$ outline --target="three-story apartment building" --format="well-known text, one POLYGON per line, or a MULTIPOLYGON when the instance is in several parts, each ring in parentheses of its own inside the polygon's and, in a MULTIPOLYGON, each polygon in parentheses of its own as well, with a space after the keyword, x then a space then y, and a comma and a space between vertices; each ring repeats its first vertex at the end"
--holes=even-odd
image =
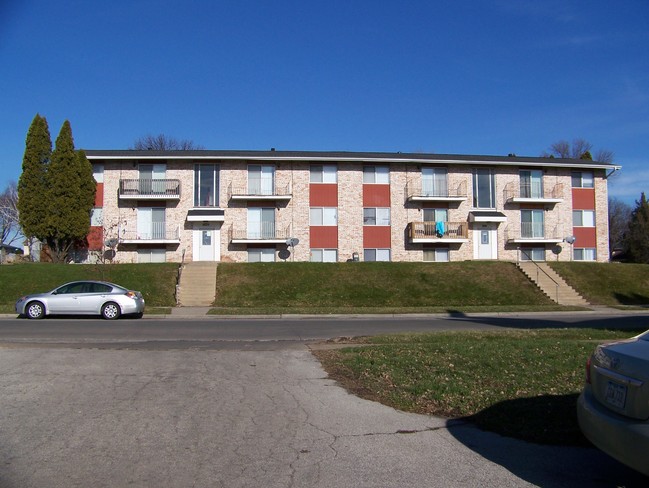
POLYGON ((98 188, 89 241, 89 259, 104 250, 107 243, 117 250, 115 258, 118 262, 211 261, 250 262, 280 260, 334 262, 353 260, 374 261, 547 260, 609 261, 607 176, 621 167, 587 160, 545 158, 389 153, 263 151, 168 151, 88 150, 98 188))

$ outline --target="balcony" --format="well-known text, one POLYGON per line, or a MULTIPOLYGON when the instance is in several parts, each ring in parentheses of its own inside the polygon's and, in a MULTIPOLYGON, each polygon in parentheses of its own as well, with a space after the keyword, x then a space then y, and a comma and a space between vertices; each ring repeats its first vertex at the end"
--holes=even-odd
POLYGON ((468 196, 466 186, 466 181, 462 182, 454 188, 449 188, 446 182, 437 182, 408 182, 406 186, 406 197, 408 201, 437 202, 461 202, 467 200, 468 196))
POLYGON ((513 184, 510 183, 504 190, 504 201, 510 203, 529 203, 554 204, 563 202, 563 184, 557 184, 549 190, 544 189, 542 183, 533 181, 529 184, 523 184, 516 188, 512 188, 513 184))
POLYGON ((267 182, 263 180, 259 181, 255 180, 248 183, 248 186, 237 186, 230 184, 228 187, 228 199, 234 200, 253 201, 289 201, 292 197, 290 184, 283 187, 279 187, 270 181, 267 182))
POLYGON ((551 230, 546 229, 543 222, 522 222, 519 227, 509 226, 505 229, 505 239, 508 243, 531 244, 529 243, 548 244, 556 244, 563 241, 563 235, 561 226, 557 225, 551 230))
POLYGON ((124 229, 119 231, 120 236, 119 241, 120 244, 180 244, 180 230, 178 226, 172 227, 167 225, 163 222, 152 222, 147 226, 143 226, 146 228, 135 230, 130 230, 124 229))
POLYGON ((411 222, 408 226, 408 236, 411 243, 461 243, 468 242, 468 222, 411 222))
POLYGON ((119 186, 119 198, 123 200, 180 200, 180 180, 176 179, 120 179, 119 186))
POLYGON ((258 223, 253 226, 249 226, 248 229, 234 229, 234 226, 230 227, 229 232, 229 241, 234 244, 254 244, 258 243, 279 244, 284 244, 291 236, 290 227, 283 229, 278 229, 274 222, 261 222, 261 224, 258 223))

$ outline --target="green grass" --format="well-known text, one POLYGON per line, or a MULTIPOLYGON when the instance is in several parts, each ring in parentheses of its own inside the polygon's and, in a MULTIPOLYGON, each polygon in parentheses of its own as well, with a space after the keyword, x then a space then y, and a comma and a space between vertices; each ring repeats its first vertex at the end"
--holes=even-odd
POLYGON ((575 409, 577 396, 583 387, 585 362, 597 343, 633 336, 635 332, 621 331, 572 329, 568 330, 514 330, 498 332, 444 332, 428 334, 408 334, 355 339, 362 347, 314 350, 329 375, 355 394, 406 411, 455 418, 468 418, 484 429, 533 442, 564 445, 585 445, 586 441, 578 428, 575 409))
POLYGON ((649 264, 610 263, 559 262, 549 263, 567 282, 581 293, 590 303, 612 306, 649 306, 649 264))
POLYGON ((145 298, 148 307, 168 307, 175 306, 175 282, 178 265, 173 263, 149 264, 126 264, 80 265, 41 263, 24 263, 0 266, 0 313, 13 313, 16 299, 25 294, 48 291, 65 282, 83 279, 89 279, 113 282, 125 287, 141 291, 145 298))

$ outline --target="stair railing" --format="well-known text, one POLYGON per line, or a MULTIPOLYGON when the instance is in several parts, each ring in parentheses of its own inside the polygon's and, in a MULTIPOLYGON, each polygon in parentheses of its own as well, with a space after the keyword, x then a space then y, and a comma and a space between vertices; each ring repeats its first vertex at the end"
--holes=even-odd
MULTIPOLYGON (((559 303, 559 283, 536 263, 528 253, 528 252, 520 248, 520 253, 525 255, 529 259, 524 262, 530 262, 534 264, 536 271, 536 282, 538 286, 540 273, 542 273, 548 277, 555 285, 556 302, 559 303)), ((521 261, 519 258, 519 262, 521 261)))
POLYGON ((181 260, 177 273, 175 289, 175 296, 176 306, 180 305, 179 304, 179 296, 180 282, 184 265, 185 253, 185 249, 183 248, 181 256, 181 260))

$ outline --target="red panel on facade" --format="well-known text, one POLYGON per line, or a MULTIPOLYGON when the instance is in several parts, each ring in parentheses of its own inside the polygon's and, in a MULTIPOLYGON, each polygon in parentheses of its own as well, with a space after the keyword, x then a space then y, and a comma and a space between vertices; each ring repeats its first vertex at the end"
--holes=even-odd
POLYGON ((363 207, 390 207, 390 186, 387 184, 363 184, 363 207))
POLYGON ((363 229, 363 248, 379 248, 383 249, 387 248, 391 248, 391 227, 387 226, 365 226, 363 229))
POLYGON ((597 242, 596 229, 592 227, 588 228, 583 228, 577 227, 573 229, 573 235, 577 238, 573 246, 575 248, 597 248, 597 242))
POLYGON ((338 185, 334 183, 329 183, 327 184, 310 184, 310 207, 338 207, 338 185))
POLYGON ((97 183, 96 186, 96 193, 94 206, 97 207, 103 207, 103 202, 104 184, 102 183, 97 183))
POLYGON ((590 210, 595 210, 595 190, 591 188, 572 188, 573 209, 590 210))
POLYGON ((103 241, 103 228, 100 226, 92 226, 87 237, 88 247, 89 251, 96 251, 102 249, 103 241))
POLYGON ((315 249, 321 248, 328 249, 338 249, 338 226, 310 226, 310 248, 315 249))

